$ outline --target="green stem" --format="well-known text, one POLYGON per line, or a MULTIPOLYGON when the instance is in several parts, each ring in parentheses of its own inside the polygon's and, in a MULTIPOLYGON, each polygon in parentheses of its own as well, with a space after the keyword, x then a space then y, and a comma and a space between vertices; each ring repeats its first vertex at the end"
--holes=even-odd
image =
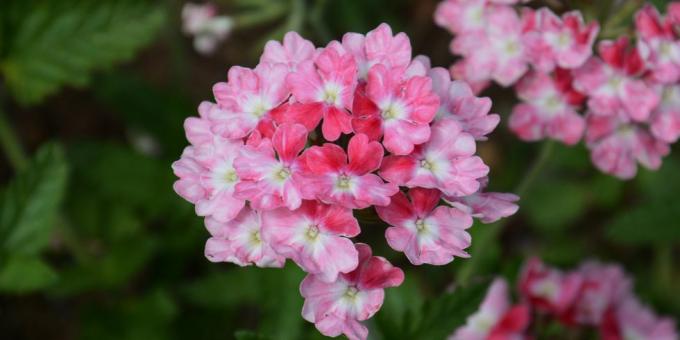
MULTIPOLYGON (((468 284, 472 276, 479 267, 479 264, 484 258, 483 254, 498 236, 509 219, 507 218, 484 227, 476 237, 470 252, 472 257, 467 260, 458 273, 458 282, 463 285, 468 284)), ((514 192, 520 196, 526 193, 539 175, 547 163, 553 151, 555 142, 551 141, 545 141, 538 155, 529 169, 526 175, 517 187, 514 192)))
POLYGON ((235 25, 236 29, 247 29, 252 27, 261 25, 265 23, 273 21, 283 16, 287 8, 286 5, 279 3, 273 3, 264 5, 259 8, 248 11, 248 13, 234 15, 235 25))
POLYGON ((514 193, 520 196, 526 193, 543 169, 547 163, 554 149, 555 141, 548 140, 543 143, 538 155, 535 159, 525 176, 515 190, 514 193))
POLYGON ((19 171, 25 168, 28 164, 28 160, 21 146, 18 138, 10 124, 10 123, 3 111, 0 108, 0 143, 7 158, 15 171, 19 171))

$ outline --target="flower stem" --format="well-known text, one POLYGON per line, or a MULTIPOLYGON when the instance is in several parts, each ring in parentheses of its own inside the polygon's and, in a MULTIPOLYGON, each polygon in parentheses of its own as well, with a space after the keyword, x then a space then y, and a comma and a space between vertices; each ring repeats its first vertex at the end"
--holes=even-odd
POLYGON ((15 171, 19 171, 25 168, 28 162, 27 158, 21 146, 18 138, 10 124, 10 123, 3 111, 0 108, 0 143, 7 158, 15 171))
MULTIPOLYGON (((468 284, 472 276, 478 269, 481 262, 485 259, 484 252, 488 250, 489 246, 494 242, 509 219, 505 219, 488 225, 479 230, 480 233, 476 237, 470 252, 471 256, 464 264, 458 273, 458 282, 462 285, 468 284)), ((547 164, 550 157, 553 151, 555 142, 553 140, 544 142, 538 155, 528 170, 526 175, 517 187, 514 192, 520 196, 526 193, 547 164)))

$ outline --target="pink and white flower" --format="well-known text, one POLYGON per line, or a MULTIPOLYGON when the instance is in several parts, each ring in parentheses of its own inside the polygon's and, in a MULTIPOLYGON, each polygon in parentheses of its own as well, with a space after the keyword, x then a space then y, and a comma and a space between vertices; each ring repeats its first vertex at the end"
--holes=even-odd
POLYGON ((323 116, 322 132, 324 137, 327 141, 334 141, 338 139, 341 133, 348 134, 352 132, 351 117, 348 111, 352 106, 353 96, 357 81, 357 75, 356 64, 353 57, 349 54, 342 55, 336 50, 328 48, 319 53, 314 62, 308 61, 299 64, 297 71, 288 75, 286 79, 297 102, 289 106, 287 110, 280 111, 274 118, 280 122, 295 122, 303 124, 309 131, 313 131, 323 116))
POLYGON ((484 192, 480 191, 467 196, 457 197, 443 197, 447 202, 463 210, 469 211, 472 217, 479 219, 483 223, 487 224, 496 222, 502 218, 508 217, 513 215, 518 211, 519 207, 516 202, 519 201, 519 196, 509 193, 484 192))
POLYGON ((339 275, 335 281, 327 282, 317 275, 311 274, 307 275, 301 284, 300 289, 301 294, 305 299, 302 314, 307 321, 315 323, 316 328, 324 335, 334 337, 344 333, 350 340, 366 339, 368 335, 368 329, 360 322, 370 318, 379 310, 382 305, 384 297, 384 288, 400 286, 404 279, 404 274, 400 269, 393 266, 385 259, 381 257, 373 256, 370 247, 365 244, 355 244, 359 259, 359 263, 356 269, 349 273, 339 275))
POLYGON ((658 104, 659 98, 655 91, 639 78, 644 73, 644 63, 638 49, 629 47, 628 40, 624 37, 614 41, 602 41, 599 45, 599 54, 602 59, 592 56, 583 66, 574 72, 574 86, 578 91, 589 94, 588 107, 594 114, 612 116, 624 111, 630 119, 636 121, 644 121, 648 119, 651 112, 658 104))
POLYGON ((245 205, 245 200, 234 197, 235 186, 241 182, 233 166, 234 160, 243 147, 243 143, 239 141, 234 141, 218 139, 213 142, 204 144, 197 147, 187 147, 181 159, 173 163, 173 169, 179 179, 174 186, 176 192, 189 201, 195 204, 197 215, 211 217, 222 222, 228 221, 236 216, 245 205))
POLYGON ((649 169, 656 170, 661 166, 663 157, 669 153, 670 149, 668 145, 655 137, 644 126, 630 122, 624 115, 612 116, 604 116, 593 114, 588 114, 587 121, 586 140, 588 147, 591 151, 591 159, 597 168, 606 173, 614 175, 622 179, 630 179, 636 176, 638 163, 649 169))
POLYGON ((249 200, 254 208, 258 210, 269 210, 284 206, 292 210, 296 209, 301 205, 302 199, 301 192, 303 183, 302 166, 298 160, 298 154, 304 149, 307 139, 307 130, 300 124, 287 124, 279 125, 271 140, 263 139, 259 145, 247 145, 234 161, 234 166, 239 177, 243 180, 235 186, 235 197, 249 200))
POLYGON ((452 73, 473 84, 479 84, 489 80, 493 80, 502 86, 507 87, 515 83, 528 69, 528 61, 523 40, 523 24, 520 18, 513 8, 505 6, 495 6, 487 13, 488 21, 494 24, 486 25, 486 29, 481 33, 464 35, 454 40, 451 52, 465 56, 462 60, 452 66, 452 73))
POLYGON ((303 201, 302 205, 296 210, 281 208, 263 213, 263 237, 277 253, 291 259, 296 263, 306 272, 313 275, 326 282, 334 282, 337 278, 338 274, 351 272, 358 266, 358 253, 349 237, 357 236, 360 232, 360 227, 351 210, 336 205, 332 206, 314 201, 303 201))
POLYGON ((379 142, 369 141, 367 135, 357 134, 350 140, 347 153, 338 145, 327 143, 322 146, 314 146, 306 150, 303 155, 307 168, 307 181, 304 187, 306 199, 318 199, 325 203, 332 204, 338 204, 346 208, 355 209, 362 209, 372 205, 381 206, 389 205, 390 197, 399 190, 396 185, 389 183, 384 183, 380 177, 371 173, 380 167, 384 152, 379 142))
POLYGON ((313 60, 315 55, 315 47, 311 42, 301 37, 297 32, 292 31, 285 34, 283 41, 283 43, 277 41, 271 40, 265 45, 264 51, 260 59, 260 64, 284 64, 291 72, 296 70, 298 65, 304 62, 313 60))
POLYGON ((213 131, 222 136, 233 139, 245 137, 259 125, 273 124, 269 113, 290 96, 285 81, 288 69, 284 64, 261 63, 253 70, 235 65, 228 71, 228 83, 218 83, 212 88, 220 110, 213 111, 209 118, 214 121, 213 131))
POLYGON ((570 309, 563 315, 562 319, 569 324, 599 325, 608 309, 614 307, 627 296, 631 293, 632 285, 631 281, 620 266, 603 264, 598 262, 590 261, 581 265, 578 271, 582 279, 581 288, 575 301, 570 309))
POLYGON ((466 229, 472 226, 472 217, 465 212, 455 207, 437 206, 440 200, 441 194, 438 190, 414 188, 409 190, 409 200, 404 193, 399 192, 391 198, 390 205, 383 207, 376 207, 377 212, 381 219, 391 226, 386 230, 385 235, 390 246, 394 249, 405 253, 410 262, 415 265, 426 263, 436 265, 443 265, 451 262, 456 257, 468 258, 469 254, 464 250, 471 244, 471 238, 466 229))
POLYGON ((650 120, 650 129, 652 134, 661 141, 668 143, 675 143, 680 137, 680 85, 670 85, 661 87, 661 103, 652 113, 650 120))
POLYGON ((488 0, 446 0, 439 3, 435 13, 435 21, 437 25, 446 29, 451 33, 458 34, 480 31, 484 30, 488 22, 485 16, 488 0))
POLYGON ((556 269, 548 267, 539 258, 531 258, 524 266, 519 281, 519 290, 523 297, 533 306, 540 311, 550 313, 556 316, 559 316, 566 312, 573 304, 581 291, 582 277, 578 272, 564 273, 556 269))
POLYGON ((680 42, 677 37, 673 24, 669 18, 662 18, 657 9, 651 4, 647 4, 636 13, 635 19, 636 29, 640 38, 638 41, 638 49, 642 52, 642 56, 651 72, 650 77, 653 81, 663 83, 674 83, 680 80, 680 42))
POLYGON ((432 85, 434 92, 440 97, 440 105, 435 120, 440 120, 447 117, 451 117, 456 120, 465 132, 470 134, 477 140, 487 140, 486 136, 494 130, 500 121, 500 116, 497 114, 490 114, 491 104, 491 99, 487 97, 476 97, 468 84, 462 81, 452 81, 448 71, 442 68, 432 68, 428 74, 432 80, 432 85))
POLYGON ((465 196, 470 195, 478 191, 480 187, 479 179, 487 175, 489 170, 480 158, 474 155, 476 148, 474 137, 464 132, 454 119, 443 119, 432 125, 432 136, 427 143, 419 147, 411 154, 407 156, 387 156, 380 171, 380 175, 388 181, 401 186, 439 189, 447 196, 465 196))
POLYGON ((355 132, 365 134, 372 140, 378 140, 382 135, 384 147, 390 152, 399 155, 405 155, 412 152, 414 146, 426 142, 430 137, 430 128, 429 123, 433 120, 439 106, 439 98, 432 91, 432 83, 430 78, 421 76, 414 76, 404 81, 403 72, 392 70, 381 64, 377 64, 370 69, 366 86, 358 86, 354 100, 352 126, 355 132))
POLYGON ((529 308, 525 305, 521 305, 511 306, 508 284, 506 280, 501 278, 496 278, 490 286, 484 299, 477 312, 468 317, 465 325, 456 329, 448 339, 453 340, 518 340, 525 339, 524 333, 529 324, 530 318, 529 308))
MULTIPOLYGON (((576 103, 571 100, 574 96, 570 95, 571 88, 560 88, 565 82, 558 79, 554 79, 547 74, 538 72, 531 72, 522 79, 516 86, 518 96, 523 102, 515 106, 509 120, 509 127, 521 139, 527 141, 536 141, 546 138, 550 138, 561 141, 566 144, 571 145, 578 143, 585 129, 585 120, 576 110, 576 103)), ((567 72, 561 71, 555 73, 555 77, 569 76, 567 72)))
POLYGON ((678 340, 678 335, 674 321, 670 318, 657 316, 649 307, 645 306, 634 296, 628 297, 615 308, 610 309, 606 314, 604 320, 600 326, 600 335, 603 340, 646 339, 663 340, 678 340))
POLYGON ((550 72, 556 68, 573 69, 582 66, 592 54, 592 47, 599 31, 599 26, 596 21, 586 25, 580 12, 576 11, 567 12, 560 17, 556 15, 549 9, 544 7, 537 10, 525 9, 523 15, 526 33, 524 37, 524 42, 527 48, 527 53, 533 67, 542 72, 550 72))
POLYGON ((358 78, 365 81, 369 71, 373 65, 380 64, 388 69, 403 70, 408 66, 411 61, 412 54, 410 41, 404 32, 394 35, 390 26, 384 23, 373 30, 364 35, 356 33, 346 33, 342 39, 342 45, 336 44, 328 45, 337 49, 340 47, 345 51, 354 56, 358 70, 358 78))
POLYGON ((218 7, 211 3, 200 4, 190 3, 186 3, 182 9, 182 31, 188 35, 193 36, 193 42, 194 48, 198 53, 206 55, 212 54, 216 49, 219 43, 226 39, 234 27, 234 20, 228 16, 218 16, 218 7))
POLYGON ((206 243, 205 254, 208 259, 213 262, 231 262, 240 266, 244 266, 254 264, 259 267, 283 267, 285 262, 285 258, 274 251, 270 244, 262 237, 263 230, 260 213, 247 207, 241 211, 237 217, 227 222, 220 222, 210 218, 206 219, 206 225, 212 236, 206 243))

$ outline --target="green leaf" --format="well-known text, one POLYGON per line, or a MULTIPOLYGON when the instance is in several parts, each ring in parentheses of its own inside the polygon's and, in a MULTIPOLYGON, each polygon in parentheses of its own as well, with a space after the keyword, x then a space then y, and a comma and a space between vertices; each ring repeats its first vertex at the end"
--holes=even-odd
POLYGON ((234 338, 237 340, 266 340, 270 339, 269 337, 262 335, 252 331, 246 330, 239 330, 234 333, 234 338))
POLYGON ((51 1, 47 0, 19 1, 10 1, 0 3, 0 26, 4 27, 1 46, 0 71, 4 76, 9 89, 17 100, 23 104, 35 104, 64 85, 83 86, 88 83, 90 74, 93 70, 111 67, 114 63, 130 59, 139 48, 149 43, 165 19, 162 10, 144 1, 120 0, 110 0, 89 2, 74 0, 51 1))
POLYGON ((548 179, 542 181, 536 185, 523 197, 522 210, 529 218, 534 225, 545 231, 554 231, 568 226, 579 218, 586 211, 588 191, 586 187, 580 183, 573 181, 561 180, 556 178, 548 179))
POLYGON ((467 318, 478 309, 485 295, 488 285, 483 285, 479 284, 463 288, 457 288, 453 292, 445 294, 427 302, 422 313, 422 318, 412 334, 404 338, 415 339, 444 339, 457 328, 464 324, 467 318))
POLYGON ((381 309, 375 316, 375 321, 384 339, 393 339, 398 338, 405 334, 412 332, 420 317, 424 301, 422 292, 418 288, 414 280, 408 279, 412 275, 407 275, 407 279, 398 287, 386 289, 384 303, 381 309))
POLYGON ((64 194, 67 175, 67 166, 61 147, 55 144, 47 144, 40 149, 27 170, 20 174, 11 182, 0 200, 0 251, 16 254, 36 254, 47 244, 54 221, 64 194))
POLYGON ((42 289, 50 285, 56 281, 57 275, 49 266, 36 256, 31 256, 27 257, 21 256, 12 256, 5 261, 0 268, 0 291, 19 293, 25 293, 42 289))
POLYGON ((659 243, 669 244, 680 241, 680 228, 677 227, 680 220, 680 199, 676 198, 675 199, 657 200, 650 200, 641 205, 623 213, 614 219, 607 227, 607 234, 613 241, 624 244, 647 245, 653 245, 659 243))

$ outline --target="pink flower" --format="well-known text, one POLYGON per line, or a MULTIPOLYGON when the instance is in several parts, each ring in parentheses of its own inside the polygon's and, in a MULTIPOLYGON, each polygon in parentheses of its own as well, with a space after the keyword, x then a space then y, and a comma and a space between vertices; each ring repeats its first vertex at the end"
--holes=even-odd
POLYGON ((509 193, 482 192, 480 191, 468 196, 458 197, 445 197, 445 200, 453 205, 471 213, 472 217, 477 218, 483 223, 493 223, 503 218, 514 215, 520 207, 515 203, 519 200, 519 196, 509 193))
POLYGON ((388 151, 400 155, 412 153, 414 145, 425 143, 430 137, 430 128, 429 124, 433 119, 439 106, 439 99, 432 91, 430 78, 419 76, 414 76, 406 80, 403 79, 403 71, 392 70, 379 63, 369 70, 367 85, 358 87, 354 100, 352 125, 355 132, 366 134, 371 140, 376 140, 383 136, 383 144, 388 151))
POLYGON ((644 72, 644 63, 637 49, 629 49, 627 38, 623 37, 615 41, 602 41, 599 46, 599 53, 602 59, 594 57, 588 60, 584 66, 574 71, 574 86, 578 91, 589 94, 588 106, 593 113, 600 115, 616 115, 620 110, 636 121, 644 121, 648 119, 651 112, 657 105, 659 101, 658 94, 638 77, 644 72))
POLYGON ((452 52, 465 56, 458 64, 454 65, 455 73, 470 83, 477 84, 488 80, 492 80, 505 87, 512 85, 528 70, 526 51, 523 42, 523 25, 519 17, 513 8, 505 6, 496 6, 488 9, 487 17, 490 23, 483 32, 474 34, 464 34, 455 39, 452 46, 452 52))
POLYGON ((650 121, 650 129, 653 135, 660 140, 667 143, 675 143, 680 137, 680 85, 670 85, 662 87, 661 103, 652 113, 650 121))
MULTIPOLYGON (((388 69, 404 70, 411 61, 411 48, 410 41, 404 32, 393 35, 392 31, 389 25, 383 23, 373 30, 367 33, 366 36, 356 33, 347 33, 343 36, 341 47, 347 52, 354 56, 358 70, 358 79, 365 80, 371 67, 377 64, 382 64, 388 69)), ((341 46, 334 45, 335 49, 341 46)))
POLYGON ((447 196, 466 196, 477 192, 480 187, 478 180, 488 174, 489 169, 478 156, 473 156, 476 150, 475 140, 471 135, 464 133, 456 121, 452 119, 443 119, 433 125, 431 138, 427 143, 419 147, 411 154, 407 156, 390 156, 386 157, 380 172, 381 177, 392 183, 402 186, 413 187, 431 188, 440 190, 447 196))
POLYGON ((638 41, 639 50, 643 52, 642 56, 651 72, 651 79, 657 82, 666 83, 673 83, 680 80, 680 43, 677 39, 672 22, 667 18, 663 18, 652 4, 647 4, 636 13, 635 20, 637 32, 640 37, 638 41))
POLYGON ((604 319, 600 327, 600 334, 602 339, 607 340, 642 339, 667 340, 678 340, 678 335, 674 322, 671 318, 663 317, 659 317, 648 307, 641 304, 636 297, 629 296, 615 308, 610 308, 605 315, 604 319))
POLYGON ((194 48, 198 53, 206 55, 211 54, 216 50, 218 44, 227 38, 227 37, 232 30, 234 25, 234 21, 231 17, 225 16, 218 16, 218 8, 212 3, 199 4, 191 3, 185 3, 182 9, 182 31, 186 34, 194 38, 193 42, 194 48))
POLYGON ((308 169, 307 180, 305 187, 305 197, 309 199, 316 198, 327 204, 338 204, 346 208, 355 209, 361 209, 374 205, 383 206, 389 204, 391 196, 399 190, 396 185, 384 182, 376 175, 371 173, 380 167, 384 152, 379 142, 369 141, 368 137, 362 134, 357 134, 350 140, 347 153, 338 145, 327 143, 322 146, 314 146, 308 149, 303 155, 308 169))
POLYGON ((207 143, 197 147, 187 147, 180 160, 173 163, 173 170, 179 178, 175 183, 174 188, 178 194, 196 205, 196 213, 200 216, 212 217, 217 220, 223 222, 229 221, 237 215, 244 206, 245 200, 234 197, 234 187, 241 182, 233 166, 234 160, 243 147, 243 142, 218 139, 211 143, 207 143))
POLYGON ((360 322, 371 318, 381 307, 384 297, 384 288, 399 286, 403 282, 404 274, 399 268, 393 267, 385 258, 373 256, 370 247, 365 244, 355 244, 359 255, 359 264, 355 270, 349 273, 339 275, 334 282, 326 282, 316 275, 312 274, 307 275, 301 284, 300 291, 305 300, 302 315, 307 321, 315 323, 316 328, 324 335, 334 337, 344 333, 349 339, 366 339, 368 335, 368 329, 360 322))
POLYGON ((528 306, 524 305, 517 305, 511 307, 507 281, 501 278, 496 278, 489 288, 485 297, 478 311, 474 314, 468 317, 465 325, 457 329, 449 338, 449 340, 519 340, 525 338, 524 333, 530 322, 530 315, 528 306))
POLYGON ((227 138, 244 138, 260 124, 271 124, 270 112, 282 103, 290 95, 284 81, 289 69, 283 64, 274 64, 264 63, 259 65, 253 70, 237 66, 232 67, 228 72, 228 83, 217 83, 213 89, 216 100, 221 110, 216 110, 210 118, 214 121, 213 131, 227 138))
POLYGON ((287 80, 293 95, 299 103, 290 105, 287 111, 281 111, 280 118, 277 114, 274 118, 280 122, 295 122, 303 124, 309 131, 313 131, 323 115, 322 133, 325 139, 329 141, 334 141, 338 139, 341 133, 347 134, 352 132, 351 117, 347 110, 351 109, 353 96, 357 80, 355 59, 349 54, 340 55, 336 50, 328 48, 319 53, 314 62, 309 61, 301 63, 298 67, 297 71, 288 75, 287 80))
POLYGON ((435 21, 437 25, 446 29, 455 34, 484 30, 488 22, 485 15, 487 4, 487 0, 446 0, 439 3, 435 13, 435 21))
POLYGON ((259 267, 283 267, 285 258, 275 252, 269 243, 262 238, 262 227, 261 218, 258 212, 246 207, 241 211, 237 217, 228 222, 219 222, 210 218, 206 220, 206 225, 212 236, 206 243, 205 254, 208 259, 213 262, 231 262, 241 266, 245 266, 250 264, 254 264, 259 267))
POLYGON ((332 206, 314 201, 303 201, 302 205, 296 210, 292 211, 285 208, 281 208, 263 213, 263 237, 277 253, 293 260, 306 272, 316 276, 321 280, 328 282, 335 282, 339 273, 348 273, 356 269, 358 262, 358 253, 349 237, 357 236, 360 232, 359 224, 352 214, 351 210, 337 206, 332 206))
MULTIPOLYGON (((561 141, 566 144, 571 145, 578 143, 585 129, 585 120, 576 110, 576 103, 571 102, 570 89, 560 88, 560 85, 565 83, 546 74, 538 72, 531 72, 520 81, 516 87, 518 97, 524 102, 515 106, 509 120, 510 129, 524 141, 534 141, 543 139, 547 137, 561 141)), ((564 71, 556 72, 555 77, 564 76, 564 71)))
POLYGON ((234 162, 234 166, 238 175, 243 180, 236 185, 236 197, 249 200, 254 208, 258 210, 269 210, 284 206, 292 210, 297 209, 301 204, 301 187, 303 182, 301 165, 298 161, 298 155, 305 146, 307 139, 307 132, 304 126, 297 124, 287 124, 279 125, 271 140, 265 138, 257 146, 247 145, 234 162))
POLYGON ((443 265, 452 262, 455 256, 468 258, 469 254, 463 250, 470 246, 471 238, 466 231, 472 224, 472 217, 458 208, 443 206, 438 206, 441 194, 438 190, 415 188, 409 190, 410 202, 404 193, 399 192, 391 198, 390 205, 383 207, 376 207, 376 211, 382 220, 389 223, 391 227, 386 230, 385 235, 390 246, 395 250, 404 252, 412 264, 419 265, 425 263, 437 265, 443 265))
POLYGON ((477 140, 487 140, 486 136, 494 130, 500 121, 500 116, 497 114, 490 114, 491 104, 491 99, 487 97, 476 97, 468 84, 462 81, 452 81, 448 71, 442 68, 434 68, 428 73, 432 80, 433 91, 440 97, 440 106, 435 119, 439 120, 446 117, 451 117, 456 120, 465 132, 470 134, 477 140))
POLYGON ((556 316, 560 316, 567 311, 578 297, 581 289, 582 279, 581 275, 577 272, 569 273, 564 273, 558 270, 548 267, 538 258, 532 258, 525 263, 519 282, 519 290, 523 297, 533 306, 541 311, 550 313, 556 316))
POLYGON ((524 37, 528 53, 532 66, 543 72, 551 72, 556 67, 571 69, 582 66, 592 54, 592 47, 599 30, 599 26, 596 21, 586 25, 580 12, 576 11, 567 12, 560 18, 549 9, 545 7, 535 11, 527 9, 523 13, 523 18, 525 22, 525 29, 528 31, 524 37))
POLYGON ((591 159, 597 168, 606 173, 614 175, 622 179, 630 179, 636 176, 637 170, 636 162, 645 167, 654 170, 661 166, 662 158, 670 152, 669 145, 657 139, 643 126, 629 122, 626 117, 614 116, 604 116, 589 114, 587 118, 587 124, 586 139, 588 147, 591 151, 591 159))
POLYGON ((291 71, 295 71, 298 65, 306 61, 310 61, 314 59, 315 51, 314 45, 309 41, 303 38, 296 32, 291 31, 285 34, 282 45, 280 42, 271 40, 265 46, 264 51, 260 59, 260 63, 264 64, 268 63, 273 64, 283 64, 291 71))
POLYGON ((570 309, 563 315, 562 319, 569 324, 599 325, 603 318, 605 313, 609 308, 613 307, 631 292, 631 281, 620 266, 614 265, 607 265, 592 261, 582 264, 578 271, 582 279, 581 288, 575 301, 570 309))

